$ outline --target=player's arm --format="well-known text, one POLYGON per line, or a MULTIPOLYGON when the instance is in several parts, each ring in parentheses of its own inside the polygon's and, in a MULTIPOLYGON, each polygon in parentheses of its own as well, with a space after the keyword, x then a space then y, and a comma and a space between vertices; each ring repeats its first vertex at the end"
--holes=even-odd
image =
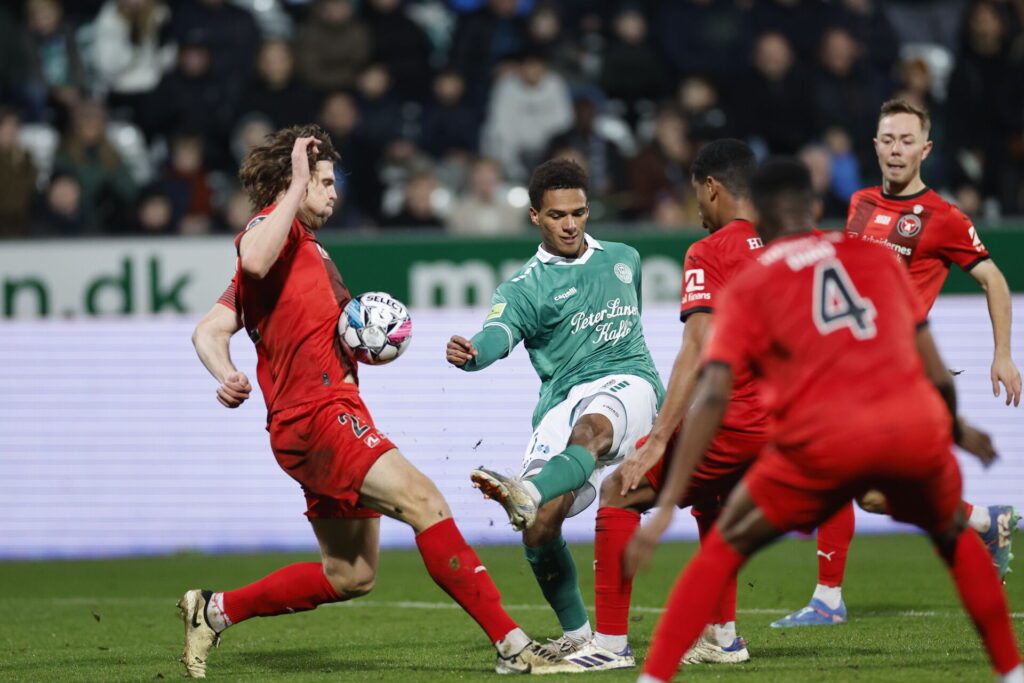
POLYGON ((677 503, 685 492, 694 470, 719 429, 727 408, 731 392, 733 376, 732 369, 727 363, 712 361, 705 365, 699 380, 693 405, 689 413, 686 426, 673 454, 665 484, 657 500, 658 509, 650 521, 637 532, 631 541, 624 558, 623 571, 627 577, 632 577, 640 566, 646 566, 658 541, 671 522, 677 503))
POLYGON ((992 463, 997 457, 990 438, 987 434, 978 430, 957 415, 957 399, 953 379, 939 353, 927 324, 923 323, 919 327, 915 339, 918 352, 921 358, 926 376, 935 386, 945 402, 953 420, 953 436, 956 443, 962 448, 976 457, 986 466, 992 463))
POLYGON ((202 363, 220 384, 217 390, 218 401, 229 408, 235 408, 242 404, 250 395, 252 388, 248 378, 234 366, 230 354, 230 339, 242 326, 241 318, 236 311, 218 301, 198 323, 192 335, 192 342, 202 363))
POLYGON ((686 415, 699 375, 702 345, 712 314, 704 312, 693 312, 687 317, 683 332, 682 345, 675 359, 662 406, 645 445, 627 455, 619 470, 623 486, 622 495, 637 488, 646 473, 663 455, 669 440, 686 415))
POLYGON ((291 180, 283 197, 266 217, 246 231, 239 244, 239 254, 241 261, 241 267, 245 274, 256 279, 262 279, 270 270, 278 258, 289 234, 294 219, 307 190, 311 175, 308 153, 317 151, 319 142, 316 138, 302 137, 295 140, 291 156, 291 180))
POLYGON ((994 396, 1000 396, 1000 383, 1006 388, 1006 405, 1020 406, 1022 386, 1020 372, 1012 359, 1010 346, 1012 318, 1012 311, 1010 290, 1003 274, 991 259, 986 259, 967 271, 981 286, 985 292, 992 327, 994 342, 994 354, 991 369, 992 388, 994 396))
POLYGON ((516 345, 530 334, 536 327, 533 322, 535 314, 516 289, 506 289, 504 285, 498 289, 492 300, 492 305, 485 319, 483 329, 468 340, 455 334, 451 337, 446 348, 446 360, 453 365, 467 371, 477 371, 487 367, 496 361, 509 355, 516 345))

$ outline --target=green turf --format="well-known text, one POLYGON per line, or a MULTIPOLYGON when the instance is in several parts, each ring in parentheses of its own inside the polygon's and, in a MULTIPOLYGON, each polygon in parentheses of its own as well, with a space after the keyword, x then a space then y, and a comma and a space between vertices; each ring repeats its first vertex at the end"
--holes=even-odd
MULTIPOLYGON (((754 659, 746 665, 689 667, 686 677, 782 681, 892 681, 987 680, 989 670, 977 638, 960 608, 949 580, 923 538, 913 535, 856 538, 847 574, 846 597, 852 623, 840 627, 774 630, 767 625, 784 612, 804 605, 813 586, 816 566, 813 541, 788 540, 759 555, 740 577, 740 632, 747 640, 754 659)), ((288 562, 315 560, 314 555, 188 556, 87 562, 0 563, 0 680, 109 681, 180 678, 181 625, 173 603, 189 587, 220 589, 240 586, 288 562)), ((376 590, 363 599, 302 614, 253 620, 231 629, 209 659, 212 680, 278 680, 403 681, 493 680, 493 650, 472 621, 458 610, 439 605, 449 601, 427 576, 415 551, 384 552, 376 590), (422 606, 399 606, 403 602, 418 602, 422 606)), ((500 588, 511 615, 537 638, 558 636, 556 618, 546 609, 518 547, 485 547, 478 550, 500 588)), ((693 544, 670 544, 660 548, 654 565, 635 586, 630 636, 636 653, 643 657, 665 595, 681 564, 694 550, 693 544)), ((583 593, 592 597, 591 546, 576 546, 583 593)), ((1017 582, 1011 573, 1007 587, 1012 609, 1024 605, 1024 573, 1017 582)), ((605 681, 635 680, 636 671, 589 674, 605 681)))

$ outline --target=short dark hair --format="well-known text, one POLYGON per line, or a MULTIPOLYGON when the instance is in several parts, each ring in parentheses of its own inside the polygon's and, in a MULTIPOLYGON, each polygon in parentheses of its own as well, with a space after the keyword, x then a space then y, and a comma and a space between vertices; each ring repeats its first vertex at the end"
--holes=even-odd
POLYGON ((751 198, 755 208, 764 218, 775 219, 778 213, 779 200, 788 199, 795 199, 809 208, 814 200, 810 172, 805 164, 796 159, 789 157, 775 157, 764 162, 754 173, 750 183, 751 198))
POLYGON ((553 159, 543 163, 536 168, 531 177, 528 190, 531 206, 536 210, 540 210, 544 193, 550 190, 569 189, 582 189, 586 194, 589 183, 588 173, 577 163, 569 159, 553 159))
POLYGON ((905 113, 914 115, 918 117, 920 121, 922 129, 927 136, 930 129, 930 117, 927 110, 903 99, 895 98, 886 101, 881 105, 878 122, 885 117, 900 113, 905 113))
POLYGON ((750 179, 756 168, 756 159, 752 149, 745 143, 735 138, 725 138, 712 141, 701 148, 691 165, 691 174, 696 183, 704 183, 708 177, 716 178, 734 197, 748 197, 750 192, 750 179))

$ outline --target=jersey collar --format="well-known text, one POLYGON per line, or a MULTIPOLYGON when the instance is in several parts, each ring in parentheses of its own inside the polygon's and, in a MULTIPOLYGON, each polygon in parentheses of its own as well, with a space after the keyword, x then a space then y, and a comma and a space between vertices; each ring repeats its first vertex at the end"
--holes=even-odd
POLYGON ((587 233, 584 233, 584 238, 588 248, 583 255, 575 259, 571 259, 549 253, 542 246, 538 246, 536 256, 537 260, 543 263, 553 265, 580 265, 585 264, 596 250, 604 250, 600 242, 587 233))

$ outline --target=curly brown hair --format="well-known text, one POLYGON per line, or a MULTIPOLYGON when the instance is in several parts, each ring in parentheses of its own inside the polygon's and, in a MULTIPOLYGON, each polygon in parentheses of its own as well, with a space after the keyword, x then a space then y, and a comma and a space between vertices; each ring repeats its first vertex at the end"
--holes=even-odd
POLYGON ((296 139, 302 137, 314 137, 320 141, 317 153, 308 153, 310 169, 314 169, 318 161, 339 162, 340 156, 333 145, 329 135, 320 125, 308 124, 282 129, 268 136, 264 144, 251 150, 242 163, 239 173, 239 180, 255 208, 262 209, 273 203, 281 192, 287 189, 291 179, 291 155, 296 139))

